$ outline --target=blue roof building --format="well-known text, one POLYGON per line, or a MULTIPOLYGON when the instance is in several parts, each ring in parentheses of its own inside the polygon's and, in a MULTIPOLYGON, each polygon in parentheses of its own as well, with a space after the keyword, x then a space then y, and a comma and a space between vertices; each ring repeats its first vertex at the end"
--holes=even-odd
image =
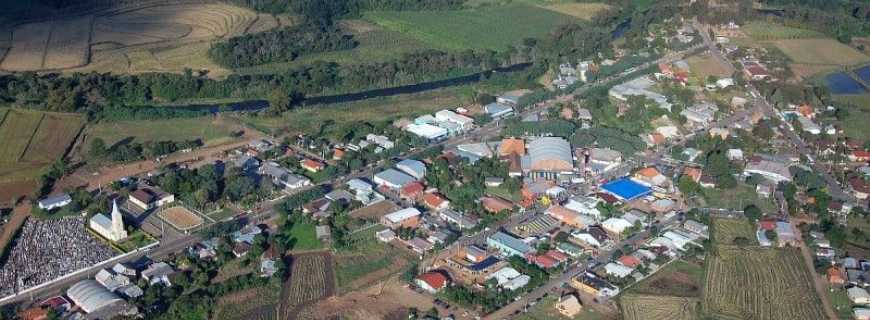
POLYGON ((601 186, 603 190, 613 195, 619 199, 625 201, 630 201, 647 195, 652 192, 651 188, 647 187, 628 178, 623 178, 611 181, 601 186))

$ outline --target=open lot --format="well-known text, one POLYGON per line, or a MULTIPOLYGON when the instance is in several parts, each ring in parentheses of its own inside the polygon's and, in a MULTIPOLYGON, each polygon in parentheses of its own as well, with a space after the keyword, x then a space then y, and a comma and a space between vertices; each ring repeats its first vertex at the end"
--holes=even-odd
POLYGON ((727 67, 714 58, 708 53, 703 53, 705 54, 694 55, 685 60, 690 66, 693 75, 695 75, 701 80, 706 80, 707 76, 724 77, 730 77, 731 75, 727 67))
POLYGON ((557 297, 550 295, 540 301, 526 312, 512 319, 521 320, 610 320, 617 319, 615 315, 601 313, 600 311, 592 309, 585 304, 582 312, 573 318, 568 318, 561 314, 555 307, 557 301, 557 297))
POLYGON ((629 320, 689 320, 700 319, 699 314, 700 304, 697 298, 648 295, 626 294, 621 297, 620 302, 621 308, 623 312, 624 319, 629 320))
POLYGON ((631 287, 628 292, 633 294, 665 296, 688 297, 700 297, 704 280, 704 270, 703 266, 687 262, 681 260, 677 260, 669 264, 654 274, 631 287))
POLYGON ((280 297, 281 289, 277 285, 273 285, 270 281, 267 285, 248 289, 231 293, 218 298, 213 314, 214 319, 239 320, 263 320, 274 319, 275 309, 280 297))
POLYGON ((206 146, 215 145, 232 140, 231 134, 235 131, 242 130, 241 126, 232 121, 215 117, 202 117, 198 118, 186 118, 162 120, 143 120, 102 122, 88 126, 85 133, 89 139, 102 138, 108 146, 123 140, 132 138, 135 142, 156 141, 176 141, 201 139, 206 146))
POLYGON ((180 206, 173 207, 161 210, 158 214, 160 218, 171 225, 176 229, 180 231, 187 231, 203 224, 203 218, 185 208, 180 206))
POLYGON ((772 198, 761 198, 755 191, 754 187, 742 184, 738 184, 735 188, 727 190, 709 188, 703 190, 703 196, 706 207, 727 209, 742 210, 748 205, 753 204, 766 213, 776 213, 778 209, 772 198))
POLYGON ((308 250, 319 249, 323 247, 323 245, 320 240, 316 237, 315 225, 307 223, 295 223, 290 230, 288 236, 294 243, 292 250, 298 250, 303 251, 308 250))
POLYGON ((754 226, 749 221, 745 219, 716 218, 712 220, 712 228, 711 239, 721 245, 729 245, 733 244, 736 238, 740 237, 748 239, 750 243, 757 244, 754 226))
POLYGON ((365 13, 363 17, 389 30, 396 31, 433 46, 450 50, 481 49, 504 50, 509 45, 524 38, 542 36, 561 25, 581 21, 576 17, 534 6, 518 4, 449 11, 382 11, 365 13))
POLYGON ((743 248, 725 245, 718 245, 715 253, 708 255, 708 264, 706 272, 706 285, 704 291, 704 312, 720 319, 822 319, 826 317, 820 298, 816 294, 812 286, 814 280, 809 273, 798 249, 776 249, 752 247, 743 248))

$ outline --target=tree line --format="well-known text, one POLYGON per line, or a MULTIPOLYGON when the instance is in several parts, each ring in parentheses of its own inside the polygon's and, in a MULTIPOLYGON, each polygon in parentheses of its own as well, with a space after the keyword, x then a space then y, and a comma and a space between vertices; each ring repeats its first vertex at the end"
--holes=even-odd
POLYGON ((208 55, 215 62, 225 67, 236 68, 275 62, 286 62, 295 60, 301 55, 324 52, 353 49, 357 44, 352 35, 346 34, 339 28, 334 26, 322 26, 311 24, 291 26, 265 32, 240 36, 231 38, 225 42, 217 42, 210 48, 208 55))

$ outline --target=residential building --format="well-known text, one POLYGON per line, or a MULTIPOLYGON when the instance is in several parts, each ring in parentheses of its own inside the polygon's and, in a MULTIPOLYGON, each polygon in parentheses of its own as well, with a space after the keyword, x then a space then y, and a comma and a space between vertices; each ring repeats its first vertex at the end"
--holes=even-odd
POLYGON ((640 170, 635 173, 632 179, 643 184, 650 186, 663 186, 669 181, 668 178, 661 174, 656 168, 652 167, 648 167, 640 170))
POLYGON ((783 163, 759 159, 747 163, 744 169, 744 174, 749 175, 754 174, 758 174, 776 183, 783 182, 787 182, 791 181, 792 177, 788 167, 783 163))
POLYGON ((156 188, 150 187, 143 187, 131 193, 128 198, 130 202, 136 205, 144 210, 148 210, 174 202, 175 198, 174 195, 164 192, 156 188))
POLYGON ((486 278, 487 280, 491 279, 495 279, 498 286, 508 290, 515 290, 523 287, 527 285, 531 278, 527 275, 522 274, 515 269, 510 267, 505 267, 493 273, 486 278))
POLYGON ((320 171, 324 169, 325 168, 325 164, 321 162, 311 159, 307 159, 307 158, 300 161, 300 167, 310 172, 315 173, 320 171))
POLYGON ((435 119, 440 122, 449 122, 456 123, 459 127, 459 131, 467 131, 473 127, 473 119, 467 116, 458 114, 452 111, 448 110, 442 110, 435 113, 435 119))
POLYGON ((868 294, 867 290, 863 288, 859 287, 854 287, 847 289, 847 295, 852 303, 859 305, 866 305, 870 304, 870 294, 868 294))
POLYGON ((513 210, 514 205, 510 202, 501 198, 495 197, 484 197, 480 199, 481 204, 486 211, 492 213, 496 214, 505 211, 509 211, 513 210))
POLYGON ((440 218, 445 221, 456 225, 461 229, 467 229, 474 228, 478 223, 477 219, 471 216, 465 215, 450 209, 445 209, 438 212, 440 218))
POLYGON ((604 269, 606 274, 613 276, 617 278, 624 278, 631 274, 635 270, 626 266, 614 263, 611 262, 605 265, 604 269))
POLYGON ((855 197, 861 200, 865 200, 870 198, 870 181, 863 179, 859 177, 854 177, 849 180, 849 185, 855 197))
POLYGON ((415 281, 415 284, 422 289, 430 293, 434 294, 446 287, 449 282, 449 278, 445 275, 443 271, 430 271, 419 275, 415 281))
POLYGON ((443 210, 449 208, 450 202, 444 197, 438 193, 433 192, 431 193, 427 193, 423 195, 422 200, 423 204, 428 208, 435 211, 443 210))
POLYGON ((715 114, 718 109, 714 104, 707 102, 703 102, 694 105, 691 107, 684 109, 680 114, 684 116, 691 123, 697 126, 706 127, 710 123, 715 120, 715 114))
POLYGON ((377 145, 384 149, 390 149, 394 147, 395 145, 396 144, 387 137, 382 135, 371 134, 367 134, 366 137, 366 141, 377 145))
POLYGON ((581 312, 583 307, 579 300, 575 294, 567 294, 558 300, 555 306, 556 310, 565 317, 573 319, 576 316, 581 312))
POLYGON ((498 102, 494 102, 484 106, 484 112, 494 119, 504 118, 514 114, 513 107, 498 102))
POLYGON ((594 197, 574 197, 567 200, 563 205, 567 209, 577 212, 581 214, 593 217, 597 219, 600 218, 601 213, 598 208, 598 204, 602 201, 598 198, 594 197))
POLYGON ((277 162, 265 162, 259 169, 260 174, 270 178, 273 184, 284 189, 298 189, 311 184, 311 180, 306 177, 294 174, 289 170, 280 166, 277 162))
POLYGON ((607 298, 614 297, 619 294, 620 289, 608 283, 591 272, 585 272, 571 278, 570 285, 575 288, 581 291, 595 296, 601 298, 607 298))
POLYGON ((556 205, 548 208, 545 213, 550 216, 554 217, 562 223, 569 225, 576 228, 583 228, 594 223, 595 219, 590 216, 585 216, 576 211, 564 207, 562 206, 556 205))
POLYGON ((404 227, 413 228, 419 225, 420 221, 421 212, 415 208, 406 208, 386 215, 381 218, 381 223, 391 229, 395 229, 400 227, 404 227))
POLYGON ((632 227, 633 225, 625 219, 619 218, 610 218, 604 221, 601 225, 603 229, 612 235, 619 236, 623 234, 627 229, 632 227))

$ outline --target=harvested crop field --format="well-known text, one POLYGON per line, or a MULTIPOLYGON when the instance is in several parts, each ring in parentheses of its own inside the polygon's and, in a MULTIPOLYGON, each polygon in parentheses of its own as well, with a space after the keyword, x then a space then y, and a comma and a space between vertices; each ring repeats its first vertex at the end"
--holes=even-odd
POLYGON ((833 65, 846 66, 855 65, 863 62, 870 61, 870 57, 846 45, 840 43, 835 40, 827 38, 819 39, 804 39, 782 40, 773 41, 773 44, 783 52, 796 63, 801 63, 819 65, 833 65))
POLYGON ((158 215, 161 219, 168 223, 176 229, 180 231, 187 231, 203 224, 203 218, 183 207, 177 206, 171 208, 165 209, 159 212, 158 215))
MULTIPOLYGON (((60 70, 85 72, 89 71, 127 73, 162 71, 169 72, 181 72, 186 68, 197 70, 206 69, 212 77, 226 76, 229 71, 219 67, 207 59, 207 50, 212 42, 228 37, 269 30, 278 26, 279 22, 275 16, 258 14, 251 10, 227 4, 215 3, 193 4, 133 5, 124 8, 106 9, 93 14, 72 19, 59 19, 18 25, 12 32, 11 48, 5 58, 1 55, 0 69, 14 71, 60 70), (151 62, 138 60, 149 55, 155 60, 151 62)), ((0 48, 5 47, 1 37, 0 48)))
POLYGON ((281 304, 279 310, 279 314, 284 318, 292 318, 301 311, 301 308, 308 304, 313 303, 323 298, 333 295, 335 288, 331 254, 327 252, 319 252, 317 253, 312 253, 293 255, 291 258, 289 279, 285 283, 281 295, 281 304))
POLYGON ((269 282, 266 286, 256 287, 232 293, 218 298, 214 313, 214 319, 230 320, 267 319, 275 319, 274 315, 281 291, 280 287, 269 282))
POLYGON ((809 273, 798 249, 744 248, 724 245, 720 245, 708 257, 703 307, 706 314, 712 315, 719 319, 767 319, 771 320, 788 319, 822 319, 826 317, 820 298, 816 294, 812 286, 814 280, 809 273))
POLYGON ((0 163, 14 163, 20 160, 28 145, 32 137, 37 130, 44 116, 42 113, 17 110, 10 110, 6 115, 0 127, 0 141, 3 141, 4 146, 0 151, 0 163))
POLYGON ((79 115, 57 114, 46 114, 32 139, 32 141, 23 155, 21 160, 25 162, 43 162, 47 163, 55 160, 63 155, 66 149, 73 141, 85 124, 85 118, 79 115))
POLYGON ((748 220, 744 219, 717 218, 712 220, 712 232, 711 237, 717 244, 724 245, 733 245, 736 238, 745 238, 749 240, 749 243, 757 244, 755 230, 748 220))
POLYGON ((700 319, 699 314, 699 300, 695 298, 677 297, 648 295, 626 294, 621 297, 620 303, 624 318, 627 320, 689 320, 700 319))

